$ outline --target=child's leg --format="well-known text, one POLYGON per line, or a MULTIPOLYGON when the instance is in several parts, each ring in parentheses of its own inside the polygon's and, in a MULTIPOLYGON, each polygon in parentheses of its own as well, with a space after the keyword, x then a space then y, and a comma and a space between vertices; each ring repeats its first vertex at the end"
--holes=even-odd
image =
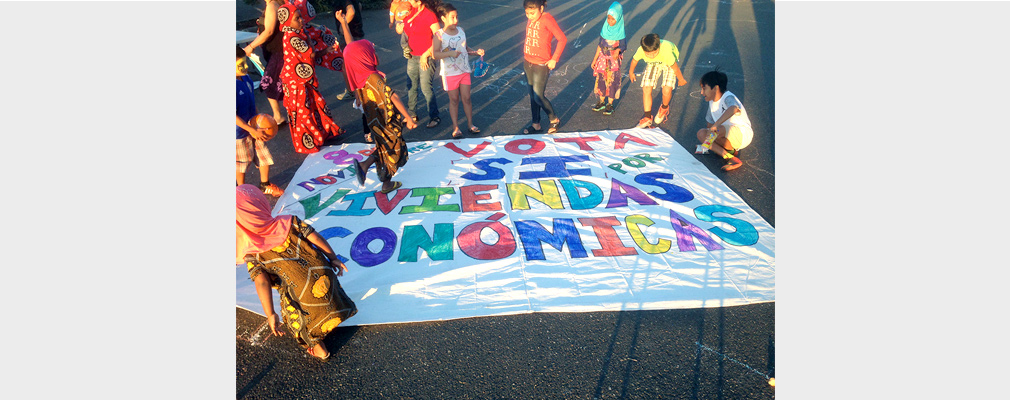
POLYGON ((527 81, 527 85, 530 99, 531 117, 531 126, 537 130, 541 129, 540 122, 540 114, 541 108, 533 88, 535 79, 534 77, 533 64, 532 64, 524 60, 524 70, 527 81))
POLYGON ((459 90, 464 110, 465 115, 468 121, 469 127, 474 127, 472 111, 470 84, 460 84, 459 90))
POLYGON ((236 182, 238 186, 244 184, 245 173, 247 169, 249 162, 236 162, 236 182))
POLYGON ((252 136, 248 136, 244 138, 236 140, 236 182, 240 185, 245 183, 245 176, 248 165, 252 162, 253 153, 252 136))
POLYGON ((454 127, 453 132, 458 131, 458 112, 460 97, 460 88, 456 87, 455 89, 448 91, 448 95, 450 100, 449 105, 449 110, 453 126, 454 127))
POLYGON ((284 114, 281 113, 280 106, 279 102, 276 100, 268 97, 267 99, 270 106, 272 110, 273 116, 275 123, 280 124, 285 122, 284 114))
POLYGON ((671 101, 673 88, 672 86, 662 86, 662 107, 668 107, 671 101))
POLYGON ((260 184, 261 188, 265 193, 276 197, 280 196, 284 191, 269 181, 269 166, 273 164, 274 162, 271 154, 267 148, 265 142, 254 140, 255 146, 256 156, 259 162, 258 167, 260 171, 260 184))
POLYGON ((652 94, 653 86, 642 86, 643 94, 643 104, 644 116, 651 116, 653 112, 651 112, 653 104, 652 94))

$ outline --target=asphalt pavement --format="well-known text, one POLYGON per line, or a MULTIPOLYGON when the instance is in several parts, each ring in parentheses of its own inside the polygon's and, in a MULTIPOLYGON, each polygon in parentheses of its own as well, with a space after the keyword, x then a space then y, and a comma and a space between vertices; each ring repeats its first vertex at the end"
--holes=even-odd
MULTIPOLYGON (((236 395, 242 399, 291 398, 574 398, 773 399, 775 390, 767 382, 774 374, 775 303, 683 310, 575 313, 541 313, 432 322, 338 328, 326 341, 334 356, 324 363, 305 354, 289 337, 267 337, 263 331, 263 317, 244 309, 236 309, 236 395)), ((695 156, 771 225, 775 226, 774 87, 775 2, 727 0, 691 1, 623 1, 628 45, 622 91, 614 115, 606 116, 589 109, 596 102, 590 65, 610 1, 550 0, 546 6, 568 37, 568 44, 546 90, 560 117, 562 132, 633 128, 642 114, 642 89, 627 78, 627 65, 642 36, 654 32, 680 47, 680 66, 689 84, 674 90, 670 118, 659 127, 693 153, 696 131, 705 127, 704 102, 697 83, 701 75, 718 67, 729 76, 728 89, 742 98, 755 131, 753 143, 741 152, 744 166, 731 172, 720 171, 723 162, 712 154, 695 156)), ((491 68, 484 78, 473 78, 472 99, 475 121, 484 136, 519 134, 530 121, 529 96, 521 63, 525 21, 521 1, 452 0, 472 48, 483 48, 491 68)), ((388 26, 388 12, 381 10, 363 11, 365 38, 373 42, 388 83, 406 100, 406 61, 399 50, 399 37, 388 26)), ((364 143, 359 112, 335 96, 346 88, 339 73, 321 67, 317 69, 321 90, 336 122, 347 130, 345 141, 364 143)), ((306 156, 294 152, 286 125, 268 145, 275 159, 270 180, 285 189, 306 156)), ((447 95, 437 82, 435 89, 442 121, 435 129, 425 129, 426 109, 420 100, 421 126, 404 134, 407 141, 449 139, 452 131, 447 95)), ((236 18, 240 24, 257 14, 238 1, 236 18)), ((311 22, 337 30, 332 14, 321 14, 311 22)), ((256 97, 260 113, 270 113, 266 98, 256 97)), ((460 109, 461 130, 465 130, 465 117, 460 109)), ((654 107, 658 107, 660 94, 654 91, 654 107)), ((246 181, 255 182, 254 171, 250 171, 246 181)))

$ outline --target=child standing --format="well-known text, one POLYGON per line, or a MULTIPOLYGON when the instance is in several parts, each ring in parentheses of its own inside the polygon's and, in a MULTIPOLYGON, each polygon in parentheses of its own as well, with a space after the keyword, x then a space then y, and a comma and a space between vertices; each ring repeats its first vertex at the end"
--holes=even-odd
POLYGON ((695 153, 706 153, 709 147, 718 155, 727 160, 727 164, 721 168, 726 171, 732 170, 742 166, 742 161, 738 158, 739 150, 748 146, 752 141, 753 133, 748 116, 741 101, 733 93, 726 90, 728 81, 727 74, 715 70, 704 74, 700 80, 702 93, 708 103, 708 110, 706 114, 707 128, 697 131, 698 140, 702 143, 695 153))
POLYGON ((554 17, 549 13, 544 12, 545 0, 524 0, 525 15, 528 19, 524 47, 524 69, 529 89, 532 117, 532 123, 524 129, 524 134, 537 133, 542 129, 540 122, 540 114, 541 108, 547 112, 550 123, 547 133, 553 133, 557 132, 560 122, 551 102, 546 98, 545 93, 549 72, 555 68, 567 43, 567 38, 558 25, 554 17), (551 42, 556 39, 558 44, 552 53, 551 42))
POLYGON ((687 83, 677 63, 679 59, 679 51, 674 43, 660 39, 656 33, 651 33, 644 36, 641 41, 641 45, 634 55, 630 67, 629 73, 631 82, 636 80, 634 72, 639 60, 645 60, 647 65, 642 77, 643 99, 644 114, 637 127, 646 128, 663 122, 669 114, 669 105, 674 87, 674 73, 677 86, 683 86, 687 83), (659 75, 663 75, 662 88, 662 104, 658 111, 654 123, 652 113, 652 90, 659 81, 659 75))
POLYGON ((596 78, 594 92, 601 100, 593 107, 593 111, 601 111, 606 115, 611 115, 613 111, 613 99, 620 99, 621 73, 621 65, 626 45, 622 6, 615 0, 609 8, 601 33, 601 38, 597 48, 596 54, 592 63, 593 73, 596 78))
POLYGON ((438 31, 433 38, 434 59, 440 60, 440 74, 442 78, 444 88, 448 93, 450 99, 449 110, 454 128, 452 136, 455 140, 463 137, 458 127, 458 108, 461 98, 469 126, 468 130, 472 135, 480 132, 479 128, 473 124, 472 107, 470 96, 471 80, 471 70, 468 59, 469 54, 485 55, 483 49, 472 50, 467 46, 466 35, 462 28, 457 26, 458 22, 458 15, 456 9, 450 3, 444 3, 437 8, 437 12, 443 24, 444 28, 438 31))
POLYGON ((253 92, 253 83, 247 74, 248 66, 245 60, 246 54, 244 49, 237 45, 236 68, 237 87, 236 108, 236 185, 244 185, 245 175, 249 163, 253 161, 254 153, 259 162, 260 180, 260 188, 264 193, 278 198, 284 192, 279 187, 269 182, 269 166, 274 163, 272 157, 265 144, 266 137, 266 130, 262 128, 258 129, 251 126, 247 122, 257 114, 253 92))

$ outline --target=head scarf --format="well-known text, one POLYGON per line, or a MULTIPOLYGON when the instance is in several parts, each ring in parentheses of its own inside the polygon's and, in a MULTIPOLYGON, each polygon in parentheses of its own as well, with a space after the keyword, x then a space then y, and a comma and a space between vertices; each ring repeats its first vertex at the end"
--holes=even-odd
MULTIPOLYGON (((296 30, 290 25, 293 20, 292 16, 296 13, 300 14, 297 8, 291 4, 285 4, 277 9, 277 22, 282 32, 292 32, 296 30)), ((304 26, 304 16, 302 19, 304 26)))
POLYGON ((236 187, 236 199, 237 203, 236 216, 236 234, 237 264, 244 263, 244 255, 264 252, 281 244, 286 240, 291 222, 291 217, 287 215, 272 217, 268 201, 262 191, 253 185, 245 184, 236 187))
POLYGON ((307 23, 316 17, 316 13, 312 5, 306 0, 293 0, 289 3, 296 7, 300 14, 303 20, 303 23, 307 23))
POLYGON ((377 73, 384 77, 386 75, 377 70, 378 60, 374 48, 374 44, 367 40, 362 39, 347 44, 343 51, 344 59, 344 65, 352 91, 363 87, 366 81, 370 75, 377 73))
POLYGON ((604 21, 601 36, 607 40, 618 41, 626 38, 625 33, 623 17, 623 7, 616 1, 614 1, 608 10, 607 14, 613 17, 616 21, 615 26, 610 26, 606 19, 604 21))

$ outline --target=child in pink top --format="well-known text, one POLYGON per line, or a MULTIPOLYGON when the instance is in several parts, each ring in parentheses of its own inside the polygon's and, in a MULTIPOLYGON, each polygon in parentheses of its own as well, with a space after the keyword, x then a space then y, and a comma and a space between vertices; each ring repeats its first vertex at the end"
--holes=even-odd
POLYGON ((567 38, 560 28, 552 15, 543 11, 545 0, 524 0, 525 13, 528 19, 524 48, 524 69, 527 79, 531 102, 532 122, 523 132, 527 134, 537 133, 542 129, 540 123, 540 112, 541 108, 548 113, 550 125, 547 133, 556 133, 560 124, 560 120, 556 114, 551 103, 544 94, 550 70, 554 69, 567 42, 567 38), (557 45, 552 53, 551 42, 556 39, 557 45))
POLYGON ((454 139, 462 138, 462 134, 458 127, 458 108, 461 98, 471 134, 476 134, 481 131, 473 123, 470 95, 471 82, 470 78, 471 70, 468 58, 469 53, 484 56, 484 50, 479 48, 475 51, 468 47, 465 33, 462 28, 457 26, 458 18, 456 9, 450 3, 444 3, 437 8, 437 13, 441 19, 444 28, 438 31, 433 38, 433 57, 440 61, 440 73, 442 77, 444 88, 448 93, 450 99, 449 110, 454 128, 452 135, 454 139))

